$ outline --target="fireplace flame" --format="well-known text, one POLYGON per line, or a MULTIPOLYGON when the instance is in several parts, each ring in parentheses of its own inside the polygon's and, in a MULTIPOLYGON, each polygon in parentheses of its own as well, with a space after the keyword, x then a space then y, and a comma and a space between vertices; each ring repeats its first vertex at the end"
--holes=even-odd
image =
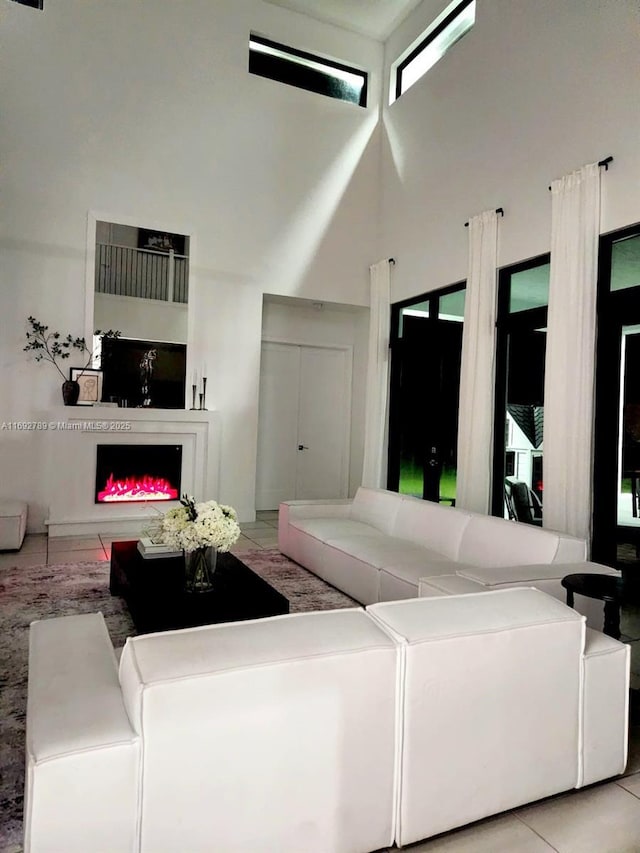
POLYGON ((103 490, 98 492, 98 502, 120 502, 148 500, 177 500, 178 492, 166 479, 147 475, 136 477, 129 477, 117 480, 110 474, 103 490))

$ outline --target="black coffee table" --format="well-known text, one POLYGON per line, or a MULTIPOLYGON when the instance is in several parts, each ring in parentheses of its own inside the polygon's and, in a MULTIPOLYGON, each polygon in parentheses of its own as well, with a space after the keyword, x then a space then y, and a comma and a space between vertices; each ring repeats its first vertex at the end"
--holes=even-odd
POLYGON ((604 602, 604 633, 616 639, 620 639, 620 605, 640 602, 640 584, 638 580, 622 576, 600 574, 576 573, 564 577, 561 582, 563 587, 567 590, 567 605, 573 607, 575 593, 604 602))
POLYGON ((218 553, 213 590, 209 593, 186 593, 183 588, 184 580, 184 557, 144 559, 138 551, 136 540, 112 543, 110 574, 110 593, 124 597, 126 601, 138 633, 155 632, 222 622, 260 618, 289 613, 289 601, 231 553, 218 553))

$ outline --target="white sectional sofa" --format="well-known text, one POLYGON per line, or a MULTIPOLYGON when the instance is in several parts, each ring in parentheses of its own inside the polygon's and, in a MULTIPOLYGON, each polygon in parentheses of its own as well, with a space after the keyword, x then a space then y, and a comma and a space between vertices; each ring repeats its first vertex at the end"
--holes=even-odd
MULTIPOLYGON (((592 572, 616 575, 614 569, 586 561, 587 550, 586 541, 562 533, 450 507, 385 490, 359 488, 353 500, 293 501, 280 503, 278 541, 281 552, 363 604, 423 596, 440 596, 516 586, 534 586, 565 602, 566 593, 561 584, 562 577, 573 572, 592 572)), ((603 603, 575 595, 575 607, 588 618, 590 627, 600 630, 603 624, 603 603)))
POLYGON ((101 614, 38 621, 31 626, 25 805, 25 853, 182 853, 368 853, 394 844, 403 845, 528 802, 623 772, 627 753, 629 650, 625 645, 585 628, 584 617, 536 589, 524 589, 377 604, 368 608, 292 615, 135 637, 126 643, 119 666, 101 614))

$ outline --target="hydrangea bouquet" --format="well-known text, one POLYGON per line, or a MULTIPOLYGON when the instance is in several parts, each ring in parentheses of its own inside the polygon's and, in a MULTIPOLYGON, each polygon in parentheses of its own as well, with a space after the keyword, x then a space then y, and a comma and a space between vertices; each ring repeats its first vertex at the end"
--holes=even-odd
POLYGON ((183 550, 185 557, 185 587, 188 592, 209 592, 214 588, 213 575, 215 571, 218 552, 227 552, 240 536, 240 529, 235 511, 232 507, 220 504, 213 500, 204 502, 196 503, 193 497, 184 495, 180 501, 181 506, 170 510, 164 514, 149 532, 154 540, 162 542, 175 550, 183 550))
POLYGON ((240 529, 235 511, 232 507, 220 504, 213 500, 196 503, 193 497, 185 496, 180 500, 181 506, 170 510, 164 514, 154 532, 154 539, 159 539, 174 550, 193 551, 199 548, 212 546, 221 552, 227 552, 240 536, 240 529))

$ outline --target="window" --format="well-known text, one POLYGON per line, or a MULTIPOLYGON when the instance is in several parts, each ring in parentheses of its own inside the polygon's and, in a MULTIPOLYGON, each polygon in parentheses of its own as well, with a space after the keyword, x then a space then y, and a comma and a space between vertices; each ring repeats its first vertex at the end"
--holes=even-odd
POLYGON ((465 284, 458 284, 396 304, 392 307, 390 420, 389 428, 388 489, 454 506, 456 497, 458 405, 465 294, 465 284))
POLYGON ((638 380, 640 368, 640 222, 600 237, 596 367, 595 421, 593 468, 593 526, 592 559, 637 574, 640 564, 640 387, 638 380))
POLYGON ((542 522, 543 476, 544 391, 547 313, 550 267, 549 254, 500 270, 499 276, 496 361, 493 514, 540 526, 542 522))
POLYGON ((463 37, 473 26, 475 22, 476 0, 454 0, 420 37, 420 41, 413 49, 409 47, 409 54, 395 64, 395 97, 393 97, 393 84, 391 101, 396 100, 435 65, 455 43, 463 37))
POLYGON ((301 51, 252 34, 250 38, 249 67, 250 73, 340 100, 366 107, 368 76, 366 72, 301 51))
POLYGON ((611 249, 611 262, 610 291, 617 291, 640 286, 640 235, 636 234, 613 242, 611 249))

